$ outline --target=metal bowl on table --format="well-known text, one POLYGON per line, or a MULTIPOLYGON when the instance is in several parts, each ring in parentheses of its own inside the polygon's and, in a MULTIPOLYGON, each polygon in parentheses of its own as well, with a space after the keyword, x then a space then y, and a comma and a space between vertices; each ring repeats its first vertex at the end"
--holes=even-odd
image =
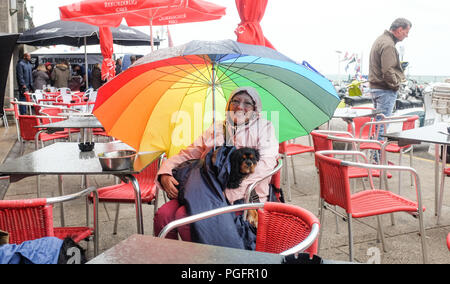
POLYGON ((132 168, 137 154, 137 152, 132 150, 117 150, 119 151, 106 152, 98 154, 98 157, 103 170, 110 171, 117 171, 124 170, 132 168))

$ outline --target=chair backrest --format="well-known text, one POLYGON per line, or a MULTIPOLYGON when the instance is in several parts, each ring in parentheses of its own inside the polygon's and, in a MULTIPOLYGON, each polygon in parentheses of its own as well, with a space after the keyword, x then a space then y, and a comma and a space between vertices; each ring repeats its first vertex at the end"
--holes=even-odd
POLYGON ((284 154, 282 153, 286 153, 287 149, 287 145, 288 143, 289 142, 285 141, 279 144, 279 153, 284 154))
POLYGON ((41 108, 40 111, 41 114, 53 117, 53 118, 44 118, 46 117, 41 118, 41 123, 44 124, 53 123, 64 120, 66 119, 62 117, 59 119, 54 117, 56 117, 61 113, 63 112, 61 108, 41 108))
MULTIPOLYGON (((354 135, 355 133, 355 137, 363 139, 367 139, 374 136, 376 132, 376 131, 375 127, 364 127, 364 129, 362 129, 362 133, 361 134, 361 129, 365 123, 373 121, 375 119, 372 117, 357 117, 353 119, 355 130, 354 135)), ((352 107, 352 109, 362 109, 375 110, 374 108, 370 107, 352 107)), ((348 124, 348 126, 347 131, 351 133, 352 133, 352 128, 350 124, 348 124)))
POLYGON ((57 102, 61 102, 61 101, 66 104, 70 104, 72 100, 72 96, 69 92, 69 94, 62 92, 56 99, 57 102))
POLYGON ((0 229, 9 233, 9 244, 19 244, 25 241, 37 239, 50 236, 54 236, 53 223, 52 206, 46 204, 46 199, 42 198, 38 199, 16 200, 0 200, 0 229))
POLYGON ((61 94, 71 94, 71 89, 69 88, 61 88, 57 89, 57 93, 58 92, 61 94))
MULTIPOLYGON (((256 245, 256 251, 274 253, 278 254, 295 246, 305 240, 311 232, 312 226, 314 223, 319 224, 318 218, 310 212, 302 208, 296 206, 280 203, 266 202, 263 210, 258 210, 258 225, 256 245)), ((317 254, 318 244, 317 238, 314 242, 306 251, 312 254, 317 254)))
POLYGON ((32 98, 35 103, 40 103, 38 102, 41 102, 39 101, 44 99, 44 95, 41 90, 34 90, 36 91, 32 94, 32 98))
POLYGON ((316 132, 317 131, 312 131, 311 134, 313 140, 314 150, 316 152, 318 151, 333 150, 333 141, 329 139, 328 138, 328 134, 316 132))
POLYGON ((36 133, 40 130, 39 129, 34 127, 40 124, 39 120, 40 119, 33 115, 19 115, 18 118, 21 138, 26 141, 33 141, 35 138, 36 133))
POLYGON ((316 163, 318 167, 320 186, 320 197, 330 204, 339 206, 345 209, 348 213, 352 213, 351 204, 351 196, 349 179, 348 174, 348 167, 341 164, 341 160, 326 156, 317 151, 315 154, 316 163))
POLYGON ((416 121, 420 118, 419 117, 418 115, 413 115, 409 117, 408 116, 407 121, 403 122, 402 131, 407 130, 415 128, 416 121))
POLYGON ((153 185, 159 168, 160 159, 157 159, 154 161, 144 169, 141 173, 134 175, 138 182, 141 186, 149 185, 153 185))

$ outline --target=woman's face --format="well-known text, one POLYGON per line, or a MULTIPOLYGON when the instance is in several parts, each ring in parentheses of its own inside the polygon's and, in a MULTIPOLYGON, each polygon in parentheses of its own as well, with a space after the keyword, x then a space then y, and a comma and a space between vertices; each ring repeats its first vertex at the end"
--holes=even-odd
POLYGON ((250 95, 245 92, 239 93, 232 98, 229 105, 229 115, 230 117, 236 125, 241 125, 239 124, 247 123, 250 119, 255 111, 255 104, 253 100, 250 95))

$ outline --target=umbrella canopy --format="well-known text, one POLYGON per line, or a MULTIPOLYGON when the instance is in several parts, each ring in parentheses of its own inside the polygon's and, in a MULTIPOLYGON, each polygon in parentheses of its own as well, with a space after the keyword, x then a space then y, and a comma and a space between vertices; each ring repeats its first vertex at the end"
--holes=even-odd
POLYGON ((164 150, 170 156, 187 146, 213 123, 213 118, 223 119, 226 104, 231 92, 241 86, 251 86, 259 91, 263 106, 263 113, 274 125, 280 142, 305 135, 331 118, 339 102, 339 97, 330 81, 270 48, 239 43, 231 40, 223 41, 193 41, 181 46, 158 50, 142 58, 134 65, 105 85, 99 90, 94 112, 108 133, 140 151, 164 150))
MULTIPOLYGON (((84 39, 86 36, 86 45, 94 45, 99 44, 99 29, 97 26, 79 22, 63 21, 59 20, 42 25, 26 31, 19 37, 17 43, 35 46, 44 46, 57 45, 61 44, 80 47, 84 45, 84 39)), ((119 45, 128 46, 150 45, 150 40, 147 34, 135 29, 122 25, 117 28, 111 28, 114 43, 119 45)), ((159 45, 159 40, 156 44, 159 45)))
POLYGON ((225 13, 226 8, 212 3, 201 0, 145 0, 123 1, 99 0, 87 0, 60 7, 59 6, 61 20, 78 21, 101 26, 118 27, 124 18, 129 26, 165 25, 205 21, 220 19, 225 13))

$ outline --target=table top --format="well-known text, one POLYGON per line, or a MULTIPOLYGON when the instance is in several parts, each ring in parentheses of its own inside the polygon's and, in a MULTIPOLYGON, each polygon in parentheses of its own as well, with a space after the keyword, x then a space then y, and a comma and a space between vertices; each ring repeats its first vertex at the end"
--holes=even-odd
POLYGON ((399 146, 403 146, 411 144, 419 144, 423 142, 437 144, 450 145, 450 135, 442 133, 447 131, 445 127, 437 125, 432 125, 419 128, 416 128, 399 132, 391 133, 387 133, 381 136, 388 138, 388 140, 398 141, 399 146))
POLYGON ((97 118, 93 116, 89 116, 85 117, 81 116, 82 117, 71 117, 68 119, 62 121, 36 126, 36 128, 103 128, 102 124, 99 122, 97 118))
POLYGON ((13 160, 10 160, 0 165, 0 175, 7 175, 11 176, 11 183, 28 176, 44 174, 61 175, 67 175, 110 174, 119 175, 138 174, 143 170, 152 162, 161 156, 163 152, 152 152, 137 155, 132 169, 120 171, 103 171, 98 158, 98 153, 120 150, 128 150, 133 148, 123 143, 96 143, 93 151, 87 152, 81 152, 77 143, 62 142, 64 143, 55 143, 13 160))
POLYGON ((147 235, 133 235, 88 262, 90 264, 281 264, 284 258, 281 255, 268 253, 244 250, 201 244, 168 239, 162 239, 147 235))
POLYGON ((333 118, 351 119, 359 117, 371 117, 376 116, 376 115, 381 113, 381 111, 377 110, 368 109, 364 109, 344 108, 338 108, 333 115, 333 118))

